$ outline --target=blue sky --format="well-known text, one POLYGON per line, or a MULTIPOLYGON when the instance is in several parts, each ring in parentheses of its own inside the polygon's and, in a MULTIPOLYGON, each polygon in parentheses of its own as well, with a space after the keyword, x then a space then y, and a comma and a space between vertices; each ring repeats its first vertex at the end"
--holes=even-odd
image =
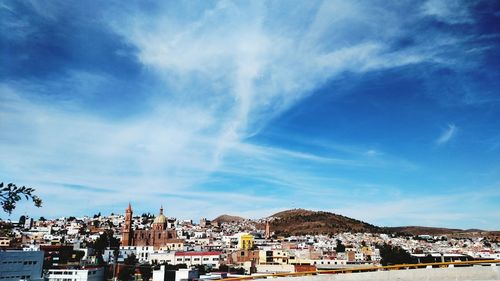
POLYGON ((130 200, 136 212, 156 212, 161 204, 172 217, 197 219, 226 213, 256 218, 294 207, 336 212, 382 226, 417 225, 469 228, 500 229, 500 32, 500 4, 494 1, 267 1, 204 1, 200 2, 110 1, 3 1, 0 5, 0 180, 34 187, 45 202, 41 210, 22 202, 11 218, 24 214, 47 217, 122 212, 130 200))

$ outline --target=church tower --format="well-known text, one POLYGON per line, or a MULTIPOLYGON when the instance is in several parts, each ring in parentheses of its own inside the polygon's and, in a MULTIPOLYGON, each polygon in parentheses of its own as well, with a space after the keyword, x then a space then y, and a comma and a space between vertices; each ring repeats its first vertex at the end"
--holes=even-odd
POLYGON ((266 221, 265 230, 265 239, 269 239, 271 238, 270 225, 269 221, 266 221))
POLYGON ((128 206, 128 207, 125 211, 125 217, 123 225, 121 245, 124 246, 132 246, 132 236, 133 238, 132 231, 132 215, 133 213, 130 202, 128 206))

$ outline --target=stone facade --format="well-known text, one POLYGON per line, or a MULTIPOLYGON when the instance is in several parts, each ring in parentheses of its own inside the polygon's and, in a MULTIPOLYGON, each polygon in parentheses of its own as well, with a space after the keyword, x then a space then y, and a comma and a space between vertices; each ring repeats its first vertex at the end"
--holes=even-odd
POLYGON ((122 238, 121 246, 152 246, 156 249, 158 249, 172 243, 181 243, 183 240, 177 239, 176 230, 167 228, 168 220, 163 214, 163 208, 160 208, 160 214, 155 219, 150 229, 144 230, 132 230, 132 210, 130 204, 126 210, 125 217, 125 221, 123 225, 122 238))

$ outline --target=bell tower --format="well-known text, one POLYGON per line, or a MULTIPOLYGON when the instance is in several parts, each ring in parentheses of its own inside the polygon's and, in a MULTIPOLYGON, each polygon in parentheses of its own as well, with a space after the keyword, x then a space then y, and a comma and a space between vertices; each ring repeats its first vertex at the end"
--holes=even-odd
POLYGON ((270 225, 269 221, 266 221, 265 230, 265 239, 269 239, 271 238, 270 225))
POLYGON ((122 232, 122 236, 121 245, 124 246, 132 246, 132 236, 133 238, 132 231, 132 215, 133 213, 130 202, 128 206, 128 207, 125 211, 125 215, 122 232))

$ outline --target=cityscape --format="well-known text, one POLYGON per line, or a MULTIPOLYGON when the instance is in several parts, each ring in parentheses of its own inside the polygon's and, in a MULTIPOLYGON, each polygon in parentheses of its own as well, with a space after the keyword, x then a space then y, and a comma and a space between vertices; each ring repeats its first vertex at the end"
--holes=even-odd
POLYGON ((40 280, 63 281, 78 276, 78 280, 165 280, 169 271, 176 280, 213 280, 225 278, 341 269, 348 268, 352 269, 400 264, 425 264, 468 261, 500 261, 500 232, 486 231, 476 229, 468 230, 416 227, 402 228, 381 228, 342 216, 342 220, 331 226, 347 226, 352 229, 365 226, 369 229, 364 232, 347 232, 315 233, 314 226, 310 228, 301 227, 303 235, 293 235, 287 230, 273 231, 285 219, 287 225, 300 224, 304 219, 313 225, 324 223, 321 219, 326 213, 298 209, 288 210, 262 219, 252 220, 236 216, 222 215, 212 220, 201 218, 197 222, 170 217, 162 205, 156 214, 135 214, 130 203, 121 214, 104 215, 100 213, 82 217, 64 217, 48 220, 44 218, 35 219, 24 215, 18 221, 2 222, 2 236, 0 242, 1 249, 20 249, 0 252, 3 279, 40 280))
POLYGON ((274 0, 148 1, 1 0, 0 13, 0 281, 177 281, 186 280, 367 281, 437 281, 500 280, 500 0, 347 1, 337 0, 274 0))

